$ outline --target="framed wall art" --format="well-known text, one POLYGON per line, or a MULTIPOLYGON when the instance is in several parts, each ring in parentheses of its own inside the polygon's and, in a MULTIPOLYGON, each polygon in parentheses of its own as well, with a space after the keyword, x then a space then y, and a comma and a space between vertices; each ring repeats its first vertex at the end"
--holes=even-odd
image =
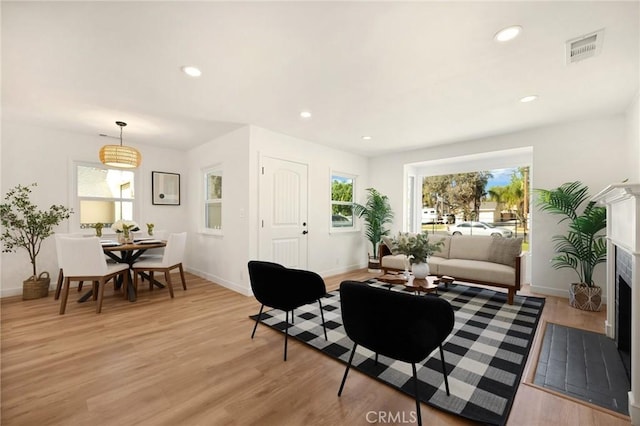
POLYGON ((174 173, 169 173, 153 171, 152 174, 152 205, 180 205, 180 174, 174 173))

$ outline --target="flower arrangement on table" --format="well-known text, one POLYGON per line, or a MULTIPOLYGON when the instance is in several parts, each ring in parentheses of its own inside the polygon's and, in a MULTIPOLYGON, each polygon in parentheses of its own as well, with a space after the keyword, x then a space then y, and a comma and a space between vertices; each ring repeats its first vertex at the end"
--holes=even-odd
POLYGON ((125 220, 117 220, 110 228, 119 234, 122 233, 123 235, 123 239, 126 241, 130 240, 130 232, 140 231, 140 229, 137 223, 133 221, 125 220))
POLYGON ((442 247, 444 243, 442 240, 431 244, 427 233, 412 234, 399 232, 397 237, 393 238, 393 248, 395 252, 403 254, 406 256, 411 264, 424 263, 431 256, 442 247))

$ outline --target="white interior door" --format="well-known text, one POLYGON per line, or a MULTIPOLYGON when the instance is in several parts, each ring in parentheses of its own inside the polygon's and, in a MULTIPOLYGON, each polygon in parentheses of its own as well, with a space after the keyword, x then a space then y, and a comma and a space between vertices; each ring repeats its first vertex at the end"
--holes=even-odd
POLYGON ((259 234, 259 256, 261 260, 276 262, 287 267, 303 269, 307 269, 307 212, 308 186, 307 165, 300 163, 269 157, 263 157, 260 171, 259 198, 260 213, 259 234))

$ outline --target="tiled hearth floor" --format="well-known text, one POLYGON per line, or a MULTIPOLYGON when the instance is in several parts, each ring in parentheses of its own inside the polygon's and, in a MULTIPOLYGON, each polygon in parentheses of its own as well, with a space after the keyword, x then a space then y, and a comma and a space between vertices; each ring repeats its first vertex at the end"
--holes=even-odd
POLYGON ((614 341, 601 334, 551 323, 547 323, 542 346, 535 375, 534 384, 623 414, 628 416, 628 392, 630 388, 630 382, 614 341))

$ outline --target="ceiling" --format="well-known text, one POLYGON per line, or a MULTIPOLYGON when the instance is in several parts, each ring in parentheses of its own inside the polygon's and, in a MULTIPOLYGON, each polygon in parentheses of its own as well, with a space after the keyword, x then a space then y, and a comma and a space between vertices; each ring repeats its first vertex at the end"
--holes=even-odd
POLYGON ((94 136, 101 133, 120 135, 115 120, 126 121, 125 143, 189 149, 247 124, 367 156, 456 142, 576 119, 624 112, 639 89, 639 2, 278 2, 2 2, 2 121, 44 126, 94 136), (604 28, 603 50, 599 55, 567 66, 565 58, 565 41, 604 28), (492 40, 499 29, 516 24, 524 28, 519 38, 504 44, 492 40), (183 65, 195 65, 203 71, 200 78, 189 78, 179 70, 183 65), (536 102, 522 103, 518 99, 533 94, 540 96, 536 102), (310 120, 299 117, 301 110, 312 111, 310 120))

